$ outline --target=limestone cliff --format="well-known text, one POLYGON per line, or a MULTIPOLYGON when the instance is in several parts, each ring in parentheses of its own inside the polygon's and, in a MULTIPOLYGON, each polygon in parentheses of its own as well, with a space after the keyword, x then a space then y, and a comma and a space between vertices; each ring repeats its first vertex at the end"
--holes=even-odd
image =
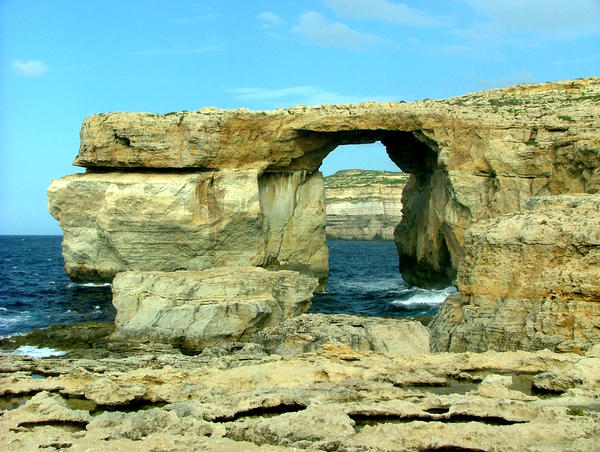
MULTIPOLYGON (((212 108, 166 115, 127 113, 95 114, 84 121, 81 132, 81 147, 75 163, 88 168, 88 174, 79 177, 77 194, 68 181, 55 181, 49 191, 50 207, 65 231, 64 254, 70 276, 75 279, 110 279, 116 270, 138 270, 138 259, 146 266, 146 255, 167 256, 156 260, 157 270, 197 269, 199 260, 212 266, 230 263, 302 270, 325 279, 327 263, 320 176, 315 173, 325 156, 338 145, 382 141, 392 161, 411 176, 403 192, 403 218, 395 234, 403 277, 413 284, 435 286, 453 282, 462 256, 465 230, 473 223, 521 209, 529 196, 569 193, 594 193, 600 191, 600 77, 570 81, 517 86, 449 99, 402 103, 371 103, 310 107, 301 106, 271 111, 219 110, 212 108), (197 170, 206 181, 198 184, 198 198, 214 200, 194 217, 192 205, 178 210, 177 201, 162 207, 182 215, 181 222, 168 221, 165 230, 158 225, 163 211, 144 205, 139 197, 129 197, 114 174, 124 175, 126 170, 150 179, 172 178, 178 188, 197 170), (174 239, 185 258, 173 263, 168 241, 159 237, 165 233, 174 239), (74 201, 68 201, 71 210, 62 205, 68 197, 88 200, 84 209, 91 214, 83 220, 74 201), (138 217, 121 222, 110 219, 115 206, 138 217), (275 190, 287 189, 284 202, 270 194, 275 190), (221 197, 240 199, 224 206, 218 203, 221 197), (232 168, 238 172, 228 183, 224 178, 232 168), (120 237, 126 235, 136 244, 131 248, 120 237), (306 225, 302 224, 309 212, 315 213, 306 225), (241 177, 247 190, 237 188, 241 177), (188 232, 202 226, 202 234, 188 232), (239 207, 242 220, 232 213, 239 207), (136 254, 121 253, 123 247, 136 254), (187 218, 199 218, 190 225, 187 218)), ((144 195, 151 204, 153 196, 144 195)))
POLYGON ((327 237, 334 240, 393 240, 394 229, 399 224, 402 217, 402 207, 401 200, 403 188, 410 175, 398 172, 366 170, 343 170, 324 178, 327 225, 326 229, 327 237))
POLYGON ((473 225, 466 233, 464 250, 465 254, 458 275, 459 293, 448 297, 431 326, 433 349, 439 351, 472 351, 524 349, 528 350, 549 349, 581 353, 600 341, 600 195, 563 195, 528 199, 524 210, 473 225))

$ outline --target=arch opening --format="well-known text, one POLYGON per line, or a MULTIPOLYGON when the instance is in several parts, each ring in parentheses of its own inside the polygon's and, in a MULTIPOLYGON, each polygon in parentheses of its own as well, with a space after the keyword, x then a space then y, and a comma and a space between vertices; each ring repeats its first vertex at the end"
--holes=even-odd
MULTIPOLYGON (((403 279, 399 271, 399 254, 394 239, 394 231, 402 219, 402 189, 411 176, 399 169, 399 164, 410 170, 414 176, 425 181, 435 165, 437 153, 409 132, 388 134, 379 142, 366 145, 343 144, 330 151, 320 167, 324 175, 325 199, 327 214, 327 242, 329 253, 329 275, 328 288, 324 293, 316 294, 311 312, 360 314, 374 316, 409 317, 430 317, 434 315, 443 299, 453 290, 448 285, 432 290, 412 286, 403 279)), ((373 139, 373 134, 359 140, 373 139)))
MULTIPOLYGON (((301 129, 296 131, 293 145, 290 149, 290 159, 284 164, 274 163, 266 169, 261 178, 268 177, 270 173, 294 172, 299 171, 308 175, 317 174, 327 156, 341 146, 381 142, 390 161, 409 177, 402 193, 402 219, 395 228, 393 239, 396 245, 399 267, 405 281, 411 285, 431 289, 441 289, 453 284, 456 274, 456 269, 461 250, 452 228, 447 225, 444 216, 445 206, 452 201, 452 192, 446 168, 438 163, 439 147, 431 131, 416 129, 403 131, 380 129, 358 129, 330 131, 301 129)), ((323 265, 320 276, 323 288, 327 278, 327 265, 323 265)), ((341 149, 335 154, 343 153, 341 149)))

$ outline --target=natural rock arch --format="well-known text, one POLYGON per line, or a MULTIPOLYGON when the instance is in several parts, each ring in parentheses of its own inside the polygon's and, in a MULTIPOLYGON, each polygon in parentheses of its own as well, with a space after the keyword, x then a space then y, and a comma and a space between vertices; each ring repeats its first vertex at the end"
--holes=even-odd
POLYGON ((438 350, 537 348, 584 351, 600 340, 600 283, 597 273, 600 201, 595 193, 600 193, 600 78, 498 89, 447 100, 292 108, 267 112, 207 109, 165 115, 122 113, 94 115, 84 121, 81 132, 81 146, 74 164, 86 167, 86 172, 53 181, 48 191, 50 210, 64 230, 63 253, 67 273, 74 281, 114 281, 113 290, 118 334, 199 345, 225 340, 244 340, 261 329, 304 311, 313 291, 325 286, 328 272, 323 179, 318 169, 324 157, 338 145, 382 141, 392 161, 411 176, 402 193, 403 217, 394 234, 404 279, 413 284, 427 286, 446 285, 456 279, 460 293, 448 298, 432 325, 432 345, 438 350), (545 256, 551 256, 551 263, 539 267, 545 256), (549 286, 548 277, 559 282, 549 286))
MULTIPOLYGON (((436 202, 448 203, 448 192, 432 189, 439 184, 444 185, 445 174, 438 164, 439 146, 435 140, 428 137, 424 131, 419 129, 409 131, 377 129, 360 129, 322 132, 302 130, 299 134, 303 142, 308 143, 302 156, 290 163, 290 168, 301 168, 310 172, 318 169, 326 157, 337 148, 344 145, 380 142, 385 148, 390 159, 398 168, 412 176, 402 200, 405 207, 402 222, 398 225, 394 238, 398 250, 399 264, 404 279, 411 284, 429 287, 445 287, 451 284, 454 280, 461 253, 459 242, 455 236, 452 228, 438 228, 437 234, 428 234, 425 242, 422 238, 422 231, 429 226, 427 216, 431 213, 428 207, 432 201, 432 193, 436 193, 439 197, 436 202)), ((259 185, 267 185, 263 181, 272 178, 274 174, 281 174, 282 170, 274 165, 267 168, 259 178, 259 185)))
POLYGON ((473 222, 520 210, 529 196, 596 191, 600 177, 595 159, 598 147, 597 123, 581 107, 598 89, 597 78, 494 90, 447 100, 292 108, 265 112, 208 109, 163 115, 127 113, 95 114, 84 121, 81 132, 81 146, 74 164, 86 167, 86 174, 68 176, 52 183, 48 191, 51 212, 65 230, 63 248, 68 275, 76 281, 109 280, 123 270, 193 270, 232 265, 244 265, 299 270, 326 280, 327 268, 321 176, 317 169, 325 156, 340 144, 382 141, 391 159, 404 171, 412 174, 403 195, 404 214, 396 236, 403 276, 410 284, 440 286, 453 280, 461 258, 465 231, 473 222), (548 102, 560 103, 560 108, 548 110, 548 102))

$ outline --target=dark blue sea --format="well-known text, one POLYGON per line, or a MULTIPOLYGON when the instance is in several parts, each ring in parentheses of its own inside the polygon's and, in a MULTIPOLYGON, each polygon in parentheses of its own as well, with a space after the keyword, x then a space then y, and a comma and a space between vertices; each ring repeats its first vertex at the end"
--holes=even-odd
POLYGON ((355 314, 372 316, 405 317, 434 316, 447 295, 456 291, 454 287, 438 290, 424 289, 412 286, 404 281, 399 272, 397 251, 393 241, 328 241, 330 265, 330 272, 327 290, 323 293, 314 296, 309 312, 355 314))
POLYGON ((101 286, 90 286, 71 283, 64 270, 64 263, 61 253, 62 236, 0 236, 0 337, 28 331, 39 328, 45 328, 53 324, 93 321, 114 320, 115 312, 111 302, 111 290, 109 285, 101 286))
MULTIPOLYGON (((0 236, 0 337, 21 333, 55 324, 88 321, 113 321, 116 314, 111 302, 110 285, 74 284, 66 277, 61 251, 61 236, 0 236)), ((395 246, 393 242, 368 242, 330 241, 330 277, 327 291, 314 297, 310 312, 359 314, 372 316, 409 317, 434 314, 445 297, 455 289, 428 290, 411 287, 400 277, 395 246)))

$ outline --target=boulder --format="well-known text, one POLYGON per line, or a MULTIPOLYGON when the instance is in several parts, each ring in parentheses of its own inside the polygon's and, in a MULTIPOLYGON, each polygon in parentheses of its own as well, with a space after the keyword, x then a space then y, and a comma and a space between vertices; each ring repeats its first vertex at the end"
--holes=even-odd
POLYGON ((308 309, 313 292, 318 284, 318 279, 292 271, 271 271, 254 267, 221 267, 202 271, 158 272, 120 272, 113 281, 113 303, 117 310, 115 337, 149 339, 175 344, 188 349, 197 349, 222 342, 243 341, 260 329, 279 323, 292 316, 299 315, 308 309))

